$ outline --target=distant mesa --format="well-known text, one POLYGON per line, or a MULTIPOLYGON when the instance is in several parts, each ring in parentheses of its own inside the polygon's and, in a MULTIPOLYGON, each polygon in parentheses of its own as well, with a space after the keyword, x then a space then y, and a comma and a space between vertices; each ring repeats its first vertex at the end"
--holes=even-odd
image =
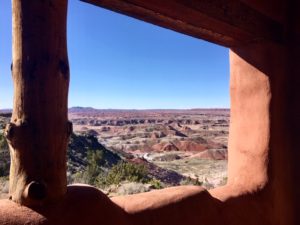
POLYGON ((90 112, 94 112, 98 110, 92 107, 85 107, 75 106, 77 107, 72 107, 68 109, 69 113, 79 113, 90 112))
POLYGON ((226 114, 230 112, 230 109, 226 108, 205 108, 185 109, 115 109, 109 108, 103 109, 99 109, 91 107, 74 106, 74 107, 69 108, 69 113, 91 113, 112 112, 121 112, 126 113, 130 112, 137 113, 146 113, 144 112, 153 113, 164 113, 162 114, 171 113, 196 113, 194 112, 208 114, 206 113, 212 114, 216 113, 217 114, 224 113, 226 114))
POLYGON ((4 117, 9 118, 12 116, 12 109, 1 109, 0 112, 0 116, 4 117))

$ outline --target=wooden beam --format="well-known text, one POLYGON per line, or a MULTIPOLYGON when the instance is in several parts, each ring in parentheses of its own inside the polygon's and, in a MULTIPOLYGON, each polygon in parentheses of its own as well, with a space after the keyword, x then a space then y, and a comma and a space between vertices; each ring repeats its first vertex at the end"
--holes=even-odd
POLYGON ((146 0, 80 0, 89 3, 111 10, 157 25, 182 33, 228 47, 239 46, 247 43, 265 40, 271 41, 279 43, 283 42, 283 28, 280 24, 237 0, 174 0, 146 0))
POLYGON ((39 206, 61 200, 67 191, 66 162, 66 153, 69 136, 71 132, 71 124, 68 120, 68 112, 67 105, 68 101, 69 69, 66 35, 66 21, 68 0, 44 1, 26 0, 12 0, 13 30, 13 51, 12 76, 14 84, 14 96, 13 111, 10 123, 6 126, 5 135, 8 141, 11 155, 10 180, 10 198, 20 204, 30 206, 39 206))

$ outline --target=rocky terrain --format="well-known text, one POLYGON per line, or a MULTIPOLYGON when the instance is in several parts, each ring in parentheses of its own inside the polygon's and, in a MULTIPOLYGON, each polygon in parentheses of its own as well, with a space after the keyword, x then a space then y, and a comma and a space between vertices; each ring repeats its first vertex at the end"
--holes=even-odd
POLYGON ((139 110, 141 111, 133 110, 90 110, 89 108, 85 111, 80 108, 78 112, 74 109, 70 110, 70 118, 73 123, 75 131, 79 133, 88 133, 92 135, 97 136, 101 143, 113 150, 120 151, 134 155, 142 155, 146 153, 176 151, 190 153, 200 153, 196 157, 212 159, 227 159, 227 140, 229 120, 229 110, 222 110, 139 110))
MULTIPOLYGON (((69 110, 69 118, 73 122, 74 132, 71 136, 67 151, 68 161, 68 169, 67 173, 69 183, 88 183, 98 187, 111 196, 122 194, 131 194, 169 186, 189 184, 202 185, 209 189, 226 183, 227 171, 227 140, 229 120, 229 110, 225 109, 164 110, 100 110, 89 108, 76 107, 69 110)), ((7 181, 9 170, 9 151, 1 130, 0 135, 0 197, 7 197, 8 185, 7 181)), ((9 120, 9 112, 1 113, 0 120, 1 129, 9 120)))
POLYGON ((99 110, 91 108, 87 108, 75 107, 70 110, 69 116, 73 123, 75 133, 87 133, 96 136, 101 143, 107 148, 119 154, 122 158, 131 159, 142 159, 159 167, 174 171, 184 176, 199 180, 205 186, 209 188, 221 185, 226 181, 227 161, 227 144, 230 113, 228 109, 202 109, 180 110, 99 110))

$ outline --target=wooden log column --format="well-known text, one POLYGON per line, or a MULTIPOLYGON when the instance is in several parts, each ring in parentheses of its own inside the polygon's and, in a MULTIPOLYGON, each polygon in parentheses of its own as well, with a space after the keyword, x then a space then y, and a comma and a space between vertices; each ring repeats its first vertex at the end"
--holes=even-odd
POLYGON ((66 30, 67 0, 45 0, 41 1, 29 0, 12 0, 13 20, 13 60, 11 68, 14 87, 14 101, 11 122, 7 125, 5 133, 9 144, 11 156, 10 181, 10 198, 14 201, 23 205, 33 206, 55 201, 61 198, 66 192, 67 187, 66 174, 66 152, 69 136, 72 131, 72 124, 68 121, 67 106, 69 79, 69 66, 67 53, 66 30))

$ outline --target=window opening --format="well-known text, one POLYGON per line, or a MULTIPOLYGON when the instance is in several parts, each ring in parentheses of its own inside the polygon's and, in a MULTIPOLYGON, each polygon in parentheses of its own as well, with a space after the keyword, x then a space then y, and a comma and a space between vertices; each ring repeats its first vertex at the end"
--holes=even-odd
MULTIPOLYGON (((105 191, 109 196, 138 193, 170 186, 191 184, 203 186, 208 189, 225 184, 227 179, 227 144, 230 110, 228 92, 229 72, 228 49, 114 13, 74 1, 69 3, 68 43, 71 72, 71 82, 69 98, 69 119, 73 122, 74 132, 71 136, 67 157, 69 183, 85 183, 93 185, 105 191)), ((1 196, 5 196, 8 190, 7 178, 9 165, 9 156, 7 147, 1 133, 1 155, 0 168, 1 196)), ((1 112, 1 124, 8 122, 10 115, 9 104, 1 112)))

